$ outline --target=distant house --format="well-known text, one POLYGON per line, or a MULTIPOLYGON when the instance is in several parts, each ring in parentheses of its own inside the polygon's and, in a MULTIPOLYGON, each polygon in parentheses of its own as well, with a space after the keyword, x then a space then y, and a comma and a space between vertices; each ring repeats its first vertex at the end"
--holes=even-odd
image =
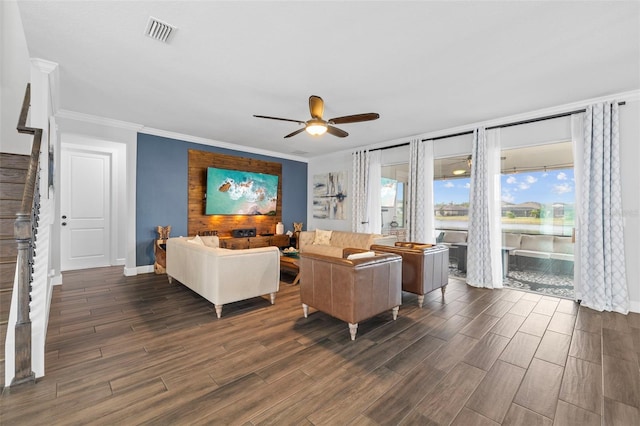
POLYGON ((446 217, 453 216, 467 216, 469 212, 469 207, 464 205, 449 204, 447 205, 441 205, 436 207, 435 212, 436 216, 446 217))
POLYGON ((508 212, 510 212, 516 217, 531 217, 532 211, 540 211, 542 207, 542 204, 535 202, 527 202, 519 204, 502 203, 502 216, 504 217, 508 215, 508 212))
POLYGON ((553 218, 561 218, 565 217, 565 208, 566 204, 558 202, 553 204, 552 207, 553 214, 553 218))

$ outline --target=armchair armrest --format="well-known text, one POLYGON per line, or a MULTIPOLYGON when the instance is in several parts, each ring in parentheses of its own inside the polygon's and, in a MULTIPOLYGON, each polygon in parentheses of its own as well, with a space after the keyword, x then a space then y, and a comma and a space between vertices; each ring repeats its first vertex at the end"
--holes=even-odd
POLYGON ((351 254, 368 251, 367 250, 355 249, 344 249, 344 251, 348 253, 342 258, 341 258, 314 253, 300 253, 301 259, 310 259, 316 261, 321 261, 337 265, 358 268, 394 261, 401 260, 401 257, 392 253, 376 253, 374 257, 355 259, 346 259, 346 255, 351 254))

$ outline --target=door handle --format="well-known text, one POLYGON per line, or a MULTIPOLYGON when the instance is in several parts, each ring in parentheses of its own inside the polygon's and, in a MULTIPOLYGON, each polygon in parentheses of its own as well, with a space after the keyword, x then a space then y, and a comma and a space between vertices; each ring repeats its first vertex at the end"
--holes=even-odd
POLYGON ((62 215, 62 218, 63 220, 68 218, 67 217, 66 215, 62 215))
POLYGON ((66 226, 68 224, 66 222, 62 222, 61 224, 62 226, 66 226))

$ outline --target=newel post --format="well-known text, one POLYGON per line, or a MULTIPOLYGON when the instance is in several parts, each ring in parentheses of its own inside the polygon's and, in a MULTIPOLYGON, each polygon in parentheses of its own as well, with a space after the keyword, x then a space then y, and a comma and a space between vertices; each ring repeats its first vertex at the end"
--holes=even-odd
POLYGON ((11 383, 11 386, 29 382, 35 382, 35 375, 32 370, 31 355, 31 333, 30 304, 31 268, 33 263, 32 254, 32 232, 31 213, 18 213, 14 228, 15 237, 18 245, 17 267, 18 271, 17 319, 15 329, 15 376, 11 383))

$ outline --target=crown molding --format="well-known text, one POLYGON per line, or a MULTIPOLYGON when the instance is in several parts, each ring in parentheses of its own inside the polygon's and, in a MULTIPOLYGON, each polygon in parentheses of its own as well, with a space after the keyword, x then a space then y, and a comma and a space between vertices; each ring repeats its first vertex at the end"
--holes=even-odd
POLYGON ((30 60, 31 64, 37 68, 41 72, 49 74, 57 69, 58 65, 58 63, 39 58, 31 58, 30 60))
POLYGON ((173 132, 148 127, 144 127, 138 132, 146 134, 173 139, 226 149, 268 156, 283 159, 301 162, 308 163, 309 159, 307 158, 271 151, 240 145, 189 135, 173 132))
POLYGON ((408 144, 410 140, 417 138, 424 140, 466 132, 471 132, 475 129, 481 127, 497 127, 509 123, 562 114, 586 108, 587 106, 595 103, 608 101, 627 102, 635 102, 640 101, 640 90, 632 90, 583 100, 561 105, 503 117, 481 122, 472 123, 452 128, 444 129, 396 139, 382 143, 378 143, 358 148, 359 149, 378 149, 404 143, 408 144))
POLYGON ((595 103, 608 101, 627 102, 640 100, 640 90, 617 93, 583 100, 561 105, 508 116, 482 122, 478 122, 453 128, 427 133, 420 135, 421 139, 427 139, 459 133, 473 130, 480 127, 498 127, 507 123, 522 121, 561 114, 586 108, 587 106, 595 103))
POLYGON ((309 159, 302 157, 296 156, 265 150, 208 139, 144 126, 145 125, 123 121, 62 109, 55 114, 55 118, 69 119, 99 125, 124 129, 146 134, 205 145, 218 147, 236 151, 252 153, 272 157, 307 163, 309 159))
POLYGON ((56 118, 70 119, 103 126, 114 127, 138 132, 145 127, 140 124, 122 121, 98 116, 66 110, 62 109, 55 114, 56 118))

